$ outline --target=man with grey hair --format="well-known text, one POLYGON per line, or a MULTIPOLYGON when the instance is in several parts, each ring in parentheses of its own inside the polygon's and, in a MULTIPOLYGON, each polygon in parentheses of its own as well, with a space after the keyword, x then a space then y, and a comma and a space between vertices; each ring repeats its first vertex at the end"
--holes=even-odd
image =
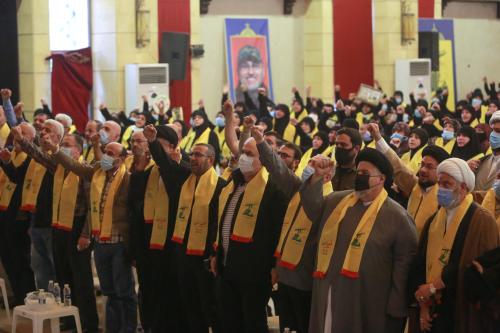
POLYGON ((59 113, 55 116, 55 120, 59 122, 63 125, 64 129, 64 133, 66 134, 70 133, 73 122, 72 118, 68 115, 64 113, 59 113))
POLYGON ((428 331, 432 327, 432 332, 459 332, 458 328, 467 327, 470 332, 490 332, 487 328, 492 327, 482 309, 472 306, 467 302, 465 294, 466 288, 463 277, 467 267, 471 265, 473 260, 487 251, 498 247, 500 243, 498 230, 495 219, 492 214, 474 202, 471 193, 475 185, 475 176, 465 161, 457 158, 449 158, 440 163, 437 169, 438 179, 438 202, 441 208, 433 216, 429 218, 422 231, 418 250, 409 281, 410 292, 414 294, 420 308, 420 327, 415 327, 413 331, 428 331))

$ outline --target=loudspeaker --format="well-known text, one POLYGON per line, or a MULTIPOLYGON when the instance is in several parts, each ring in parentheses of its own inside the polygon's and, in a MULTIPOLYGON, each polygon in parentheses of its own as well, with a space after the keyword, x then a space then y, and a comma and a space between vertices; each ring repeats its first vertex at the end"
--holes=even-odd
POLYGON ((439 32, 419 32, 419 58, 427 58, 431 59, 431 71, 439 71, 439 32))
POLYGON ((169 74, 170 80, 186 80, 186 74, 187 64, 189 53, 189 34, 185 33, 169 32, 163 32, 162 35, 160 53, 160 63, 169 63, 169 74))

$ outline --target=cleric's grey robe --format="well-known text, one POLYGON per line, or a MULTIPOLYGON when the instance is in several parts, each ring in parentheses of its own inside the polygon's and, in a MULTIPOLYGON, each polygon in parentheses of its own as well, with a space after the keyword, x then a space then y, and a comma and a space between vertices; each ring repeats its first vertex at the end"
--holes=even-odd
MULTIPOLYGON (((326 277, 322 279, 313 279, 313 294, 309 333, 325 333, 324 325, 329 291, 331 291, 331 307, 332 325, 331 332, 368 333, 386 333, 392 330, 387 317, 403 318, 407 316, 407 282, 409 269, 417 248, 417 235, 414 223, 404 208, 388 197, 380 210, 364 250, 357 279, 348 278, 340 274, 350 241, 360 220, 367 208, 360 202, 348 209, 344 220, 340 225, 337 239, 326 277)), ((340 200, 353 191, 334 192, 322 200, 322 182, 309 183, 301 191, 301 197, 306 213, 314 223, 319 223, 319 230, 322 230, 326 221, 340 200)), ((318 244, 322 232, 318 232, 317 238, 318 244)))

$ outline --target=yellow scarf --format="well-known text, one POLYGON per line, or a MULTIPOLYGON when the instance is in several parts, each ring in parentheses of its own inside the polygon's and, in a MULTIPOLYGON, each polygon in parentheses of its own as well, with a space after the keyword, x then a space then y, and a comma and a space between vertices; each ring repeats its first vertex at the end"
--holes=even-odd
POLYGON ((5 143, 10 133, 10 128, 7 123, 3 123, 5 124, 0 127, 0 138, 5 145, 5 143))
POLYGON ((221 156, 226 159, 230 160, 231 156, 231 152, 229 148, 225 139, 225 132, 224 128, 216 128, 218 129, 214 130, 215 134, 217 135, 221 152, 221 156))
POLYGON ((308 113, 306 109, 304 108, 298 117, 295 111, 292 111, 290 114, 290 118, 293 119, 297 119, 299 123, 301 121, 308 116, 308 113))
MULTIPOLYGON (((295 134, 296 134, 296 130, 295 126, 290 123, 288 123, 287 126, 284 131, 283 136, 283 140, 286 141, 290 142, 294 142, 295 134)), ((273 128, 275 128, 275 119, 273 119, 273 128)))
POLYGON ((438 189, 438 185, 436 184, 428 191, 422 191, 421 187, 417 183, 412 190, 409 198, 408 205, 408 212, 410 216, 414 219, 416 226, 418 234, 419 235, 425 224, 428 219, 435 214, 438 208, 437 195, 438 189))
POLYGON ((71 231, 73 227, 74 214, 79 186, 79 177, 70 171, 65 177, 65 169, 59 164, 54 175, 53 192, 52 215, 52 227, 67 231, 71 231))
MULTIPOLYGON (((253 242, 253 236, 260 207, 267 183, 269 175, 266 169, 263 166, 259 171, 246 186, 236 219, 231 237, 231 240, 238 242, 245 243, 253 242)), ((228 199, 234 188, 234 181, 231 181, 222 191, 219 200, 219 223, 222 223, 221 218, 228 199)), ((218 242, 217 240, 216 245, 217 247, 218 242)))
POLYGON ((90 146, 86 148, 83 154, 84 157, 85 155, 85 161, 89 163, 93 161, 95 159, 94 150, 93 146, 90 146))
POLYGON ((160 188, 159 186, 159 182, 161 179, 158 166, 154 165, 151 170, 147 183, 144 198, 144 207, 143 209, 144 221, 147 225, 153 223, 156 205, 155 202, 156 196, 160 188))
POLYGON ((232 174, 232 171, 230 167, 228 165, 224 170, 220 177, 226 181, 228 181, 232 174))
MULTIPOLYGON (((381 192, 370 205, 362 217, 353 235, 345 257, 341 274, 350 278, 359 278, 359 269, 364 249, 370 235, 379 211, 388 195, 384 188, 381 192)), ((317 278, 325 278, 333 253, 338 234, 339 227, 343 220, 348 209, 356 204, 359 200, 353 192, 342 199, 327 220, 323 228, 318 246, 317 259, 317 266, 313 276, 317 278)))
POLYGON ((174 232, 172 239, 175 243, 183 244, 186 231, 190 216, 190 230, 187 243, 187 254, 202 256, 205 251, 207 237, 208 233, 209 215, 209 206, 217 185, 218 177, 214 169, 210 168, 197 180, 195 175, 192 173, 184 183, 181 190, 174 232))
MULTIPOLYGON (((293 270, 296 268, 302 257, 303 251, 311 229, 313 224, 311 220, 306 215, 300 201, 300 194, 298 191, 293 197, 288 206, 285 216, 278 245, 275 252, 275 257, 279 258, 278 265, 293 270)), ((323 185, 323 196, 325 197, 332 193, 332 187, 331 182, 328 182, 323 185)))
POLYGON ((428 145, 425 145, 421 148, 411 157, 411 151, 408 152, 404 154, 401 158, 402 162, 415 174, 418 172, 422 158, 422 153, 423 149, 428 145))
POLYGON ((445 208, 441 207, 431 223, 429 228, 427 248, 426 259, 426 278, 427 282, 431 282, 441 276, 442 270, 447 264, 458 229, 468 209, 473 202, 473 198, 471 194, 468 194, 459 206, 457 207, 453 217, 447 227, 447 213, 445 208))
POLYGON ((488 190, 484 198, 481 206, 491 212, 494 217, 496 218, 496 222, 500 233, 500 215, 496 217, 496 206, 497 202, 496 201, 496 197, 495 193, 493 189, 489 189, 491 190, 488 190))
MULTIPOLYGON (((154 202, 154 210, 152 231, 150 241, 150 249, 163 250, 166 239, 168 229, 169 207, 169 197, 162 179, 159 175, 153 174, 153 171, 159 167, 154 166, 148 181, 148 187, 150 179, 156 180, 157 187, 155 195, 150 201, 154 202)), ((146 197, 145 199, 145 205, 146 203, 146 197)))
POLYGON ((186 151, 188 153, 189 153, 194 145, 200 143, 208 144, 210 133, 210 128, 207 128, 196 140, 196 132, 192 129, 190 129, 189 133, 181 140, 180 147, 186 151))
POLYGON ((44 176, 46 172, 46 168, 32 159, 28 167, 25 177, 23 187, 21 208, 20 209, 24 211, 34 212, 36 208, 36 204, 38 195, 44 176))
MULTIPOLYGON (((3 173, 2 169, 0 169, 0 211, 5 211, 7 210, 13 195, 17 186, 16 184, 10 181, 7 175, 3 173)), ((13 151, 11 154, 12 163, 16 168, 20 166, 27 158, 27 154, 23 152, 18 153, 17 151, 13 151)))
POLYGON ((436 139, 435 144, 436 145, 443 148, 446 151, 450 154, 455 144, 456 140, 455 138, 449 140, 445 145, 444 140, 442 137, 440 137, 436 139))
MULTIPOLYGON (((298 177, 301 177, 303 171, 306 167, 310 161, 313 149, 314 148, 310 148, 310 149, 306 151, 302 157, 296 170, 295 173, 298 177)), ((329 146, 320 155, 327 156, 332 153, 333 147, 329 146)))
POLYGON ((99 237, 102 241, 110 240, 113 220, 113 207, 115 195, 127 171, 126 167, 123 163, 116 172, 116 173, 109 187, 104 207, 103 218, 101 222, 100 216, 102 192, 103 192, 106 180, 106 173, 104 170, 100 169, 95 172, 92 178, 90 195, 91 205, 91 214, 92 234, 99 237))

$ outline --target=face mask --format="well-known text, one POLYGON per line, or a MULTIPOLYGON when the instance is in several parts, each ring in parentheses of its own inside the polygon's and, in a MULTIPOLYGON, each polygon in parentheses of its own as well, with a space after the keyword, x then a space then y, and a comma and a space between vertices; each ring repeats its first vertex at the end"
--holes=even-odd
POLYGON ((482 103, 481 99, 477 98, 474 98, 472 101, 472 106, 475 107, 479 107, 482 103))
POLYGON ((105 130, 101 130, 99 131, 100 139, 101 144, 105 145, 109 143, 109 135, 105 130))
POLYGON ((408 114, 404 113, 406 114, 403 114, 403 122, 408 123, 409 122, 409 118, 408 114))
POLYGON ((191 118, 190 117, 189 123, 191 127, 195 127, 194 124, 194 120, 191 118))
POLYGON ((445 130, 444 130, 442 134, 442 138, 445 140, 449 140, 448 141, 454 138, 454 132, 449 131, 445 130))
POLYGON ((437 98, 433 98, 431 104, 431 105, 435 103, 439 103, 441 101, 437 98))
POLYGON ((89 148, 89 144, 86 142, 84 142, 83 145, 83 149, 85 150, 89 148))
POLYGON ((315 170, 314 168, 308 165, 303 171, 302 176, 302 181, 305 182, 314 174, 315 170))
POLYGON ((369 175, 360 174, 356 174, 355 181, 355 185, 354 187, 355 191, 364 191, 370 189, 369 181, 370 177, 369 175))
POLYGON ((72 149, 70 148, 65 147, 61 147, 60 150, 61 152, 67 156, 72 158, 72 149))
POLYGON ((254 169, 253 166, 253 162, 254 158, 249 156, 245 154, 242 154, 239 159, 238 162, 238 166, 242 173, 252 173, 254 169))
POLYGON ((493 131, 490 135, 490 145, 493 150, 500 148, 500 133, 493 131))
POLYGON ((275 119, 276 113, 275 111, 271 111, 270 114, 270 115, 273 119, 274 117, 275 119))
POLYGON ((394 139, 398 139, 402 141, 403 141, 407 138, 406 137, 398 133, 393 133, 390 138, 391 140, 394 139))
POLYGON ((414 116, 417 118, 422 118, 422 115, 418 109, 414 111, 414 116))
POLYGON ((454 191, 455 190, 447 189, 439 187, 438 190, 438 204, 443 207, 446 208, 450 208, 454 206, 456 199, 454 191))
POLYGON ((387 104, 383 104, 381 108, 382 111, 387 111, 388 107, 387 104))
POLYGON ((138 118, 132 117, 130 117, 129 120, 135 123, 137 119, 138 118))
POLYGON ((352 150, 353 149, 348 149, 337 147, 336 146, 335 153, 335 158, 338 164, 341 165, 347 165, 351 163, 353 159, 352 158, 350 154, 350 153, 352 150))
POLYGON ((114 165, 114 158, 106 154, 104 154, 100 162, 101 169, 104 171, 108 171, 112 169, 114 165))
POLYGON ((394 99, 397 105, 401 104, 402 103, 402 99, 398 97, 397 97, 394 99))
POLYGON ((362 137, 364 142, 368 142, 372 140, 372 138, 370 132, 366 131, 365 134, 364 132, 362 137))
POLYGON ((217 117, 215 120, 215 123, 217 127, 224 127, 225 125, 225 119, 221 117, 217 117))
POLYGON ((330 119, 329 118, 326 122, 326 126, 329 128, 333 128, 336 124, 336 122, 334 120, 330 119))
POLYGON ((493 185, 493 189, 495 193, 496 197, 500 197, 500 180, 496 179, 498 180, 495 180, 493 185))

